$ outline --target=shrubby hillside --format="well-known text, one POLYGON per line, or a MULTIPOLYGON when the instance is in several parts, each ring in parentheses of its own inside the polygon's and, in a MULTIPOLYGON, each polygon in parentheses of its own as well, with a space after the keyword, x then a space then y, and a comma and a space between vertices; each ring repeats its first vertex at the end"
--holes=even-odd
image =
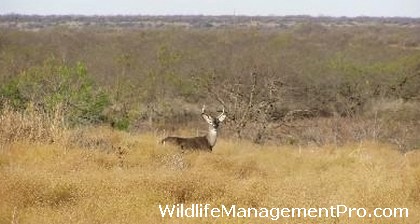
POLYGON ((60 106, 67 126, 98 124, 109 124, 116 128, 126 130, 164 130, 175 133, 179 126, 201 129, 202 125, 198 116, 201 105, 206 104, 216 113, 223 105, 229 115, 224 134, 230 137, 251 139, 256 143, 270 142, 284 144, 312 145, 339 144, 363 140, 376 140, 396 144, 403 151, 419 148, 420 52, 419 22, 415 19, 384 18, 240 17, 80 17, 52 16, 48 17, 9 15, 1 18, 0 48, 2 53, 0 57, 1 102, 21 111, 31 105, 48 114, 60 106), (192 26, 206 21, 213 26, 192 26), (146 22, 160 26, 134 26, 146 22), (40 24, 33 29, 27 24, 40 24), (180 21, 190 26, 179 26, 180 21))

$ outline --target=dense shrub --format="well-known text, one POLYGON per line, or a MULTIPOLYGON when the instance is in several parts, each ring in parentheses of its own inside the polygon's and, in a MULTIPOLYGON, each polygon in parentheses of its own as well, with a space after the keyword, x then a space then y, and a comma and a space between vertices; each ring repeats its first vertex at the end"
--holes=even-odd
POLYGON ((24 71, 3 85, 1 90, 2 102, 8 101, 17 110, 25 109, 29 103, 33 104, 36 108, 44 113, 52 114, 57 107, 62 108, 66 122, 71 126, 80 124, 97 123, 104 120, 103 112, 108 103, 108 95, 93 83, 95 82, 88 75, 85 64, 79 63, 71 66, 54 59, 46 60, 42 65, 32 67, 24 71))

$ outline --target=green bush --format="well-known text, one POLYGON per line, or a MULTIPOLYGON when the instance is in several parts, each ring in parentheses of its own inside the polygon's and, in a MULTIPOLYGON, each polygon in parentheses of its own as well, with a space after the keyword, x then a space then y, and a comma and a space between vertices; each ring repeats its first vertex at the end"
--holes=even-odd
POLYGON ((52 113, 56 107, 62 107, 66 122, 71 126, 82 124, 97 123, 104 120, 103 112, 105 108, 109 103, 108 96, 105 92, 95 86, 94 82, 88 75, 85 65, 81 63, 71 66, 54 59, 49 59, 40 66, 34 66, 24 71, 1 87, 2 101, 8 101, 16 109, 24 109, 29 102, 33 103, 39 109, 47 113, 52 113))
POLYGON ((111 125, 112 127, 117 129, 120 130, 128 130, 129 126, 130 126, 130 122, 129 118, 125 117, 121 118, 114 118, 111 123, 111 125))

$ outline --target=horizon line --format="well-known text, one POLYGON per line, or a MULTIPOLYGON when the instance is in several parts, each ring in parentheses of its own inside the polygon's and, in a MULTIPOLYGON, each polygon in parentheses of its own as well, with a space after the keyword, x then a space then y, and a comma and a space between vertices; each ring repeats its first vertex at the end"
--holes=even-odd
POLYGON ((263 15, 257 14, 259 15, 243 14, 152 14, 130 13, 122 14, 118 13, 102 14, 96 14, 70 13, 58 14, 50 13, 52 14, 24 13, 20 13, 8 12, 6 13, 0 13, 0 16, 46 16, 44 17, 53 16, 71 16, 90 17, 101 16, 105 17, 120 16, 141 16, 160 17, 165 16, 169 17, 174 16, 192 16, 217 17, 230 16, 253 17, 301 17, 324 18, 401 18, 420 19, 420 17, 404 16, 374 16, 364 15, 352 16, 344 15, 340 16, 334 15, 327 15, 321 14, 317 15, 305 14, 287 14, 283 15, 273 14, 263 15))

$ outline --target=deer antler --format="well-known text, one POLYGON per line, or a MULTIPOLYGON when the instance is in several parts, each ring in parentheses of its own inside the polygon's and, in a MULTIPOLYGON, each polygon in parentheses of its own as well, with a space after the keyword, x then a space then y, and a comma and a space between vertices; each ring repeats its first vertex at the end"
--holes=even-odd
POLYGON ((222 118, 220 117, 224 116, 225 112, 225 109, 223 105, 222 112, 218 117, 218 118, 222 118))

